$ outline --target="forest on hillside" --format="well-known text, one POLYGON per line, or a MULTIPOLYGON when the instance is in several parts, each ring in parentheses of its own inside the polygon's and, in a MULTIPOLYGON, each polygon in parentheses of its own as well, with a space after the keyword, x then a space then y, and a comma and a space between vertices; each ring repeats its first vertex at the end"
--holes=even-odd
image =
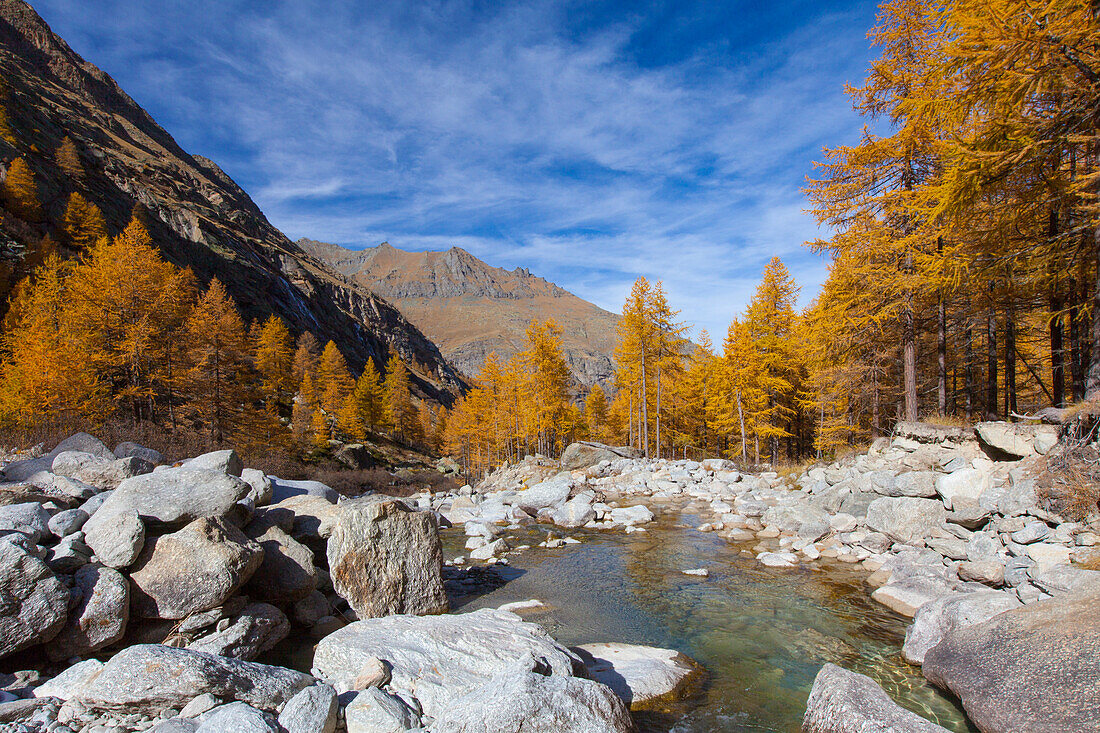
MULTIPOLYGON (((639 279, 623 307, 614 395, 595 390, 588 397, 585 423, 590 436, 635 447, 647 455, 725 455, 752 462, 830 455, 889 432, 897 420, 966 421, 1017 417, 1050 406, 1082 405, 1100 389, 1100 227, 1100 36, 1095 7, 1083 1, 896 0, 881 4, 877 24, 868 34, 879 53, 862 85, 848 89, 855 109, 868 121, 859 143, 826 149, 806 187, 808 207, 833 236, 806 245, 831 259, 828 280, 807 309, 796 311, 797 285, 779 259, 772 259, 749 306, 733 320, 719 348, 703 333, 690 344, 660 285, 639 279)), ((474 393, 455 409, 454 427, 466 412, 480 412, 476 422, 501 429, 461 435, 451 448, 489 466, 516 455, 515 423, 493 417, 507 410, 508 381, 487 370, 474 393)))
MULTIPOLYGON (((1100 36, 1094 7, 1082 0, 896 1, 883 3, 870 37, 878 53, 863 84, 848 91, 867 124, 858 143, 826 149, 806 186, 807 207, 831 235, 806 245, 830 260, 828 281, 806 309, 797 308, 799 287, 778 257, 768 264, 753 298, 718 345, 704 332, 692 339, 660 283, 639 278, 622 308, 613 389, 581 393, 570 381, 561 348, 561 330, 552 322, 532 322, 521 352, 506 362, 491 358, 453 412, 409 392, 407 368, 396 356, 355 376, 333 342, 323 348, 308 332, 294 340, 283 322, 246 323, 217 280, 203 291, 189 273, 162 260, 138 209, 125 231, 109 232, 99 211, 83 195, 83 152, 68 139, 48 155, 71 185, 62 220, 45 221, 36 176, 21 156, 7 162, 0 203, 6 231, 20 231, 19 255, 0 262, 7 307, 0 335, 0 430, 25 430, 50 424, 123 420, 188 431, 210 444, 230 443, 261 451, 273 445, 307 457, 375 433, 461 459, 469 475, 534 452, 555 454, 580 437, 633 446, 646 456, 729 456, 748 463, 833 455, 889 431, 898 420, 962 421, 1023 415, 1050 406, 1082 405, 1100 389, 1100 204, 1100 36)), ((0 136, 16 149, 23 145, 7 120, 0 89, 0 136)))

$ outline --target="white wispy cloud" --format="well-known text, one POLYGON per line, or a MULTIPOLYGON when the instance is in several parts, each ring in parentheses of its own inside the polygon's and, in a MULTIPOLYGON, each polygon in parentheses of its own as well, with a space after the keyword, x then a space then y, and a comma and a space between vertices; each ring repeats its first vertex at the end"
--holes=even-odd
MULTIPOLYGON (((868 53, 864 34, 874 15, 872 2, 838 10, 816 9, 803 23, 741 48, 729 49, 709 38, 670 63, 641 64, 632 54, 635 36, 650 19, 640 9, 578 32, 565 26, 574 5, 546 0, 487 8, 472 1, 445 3, 273 2, 258 9, 254 3, 206 0, 149 4, 138 0, 41 0, 35 5, 82 54, 107 69, 189 149, 214 158, 249 191, 274 223, 294 238, 305 236, 356 247, 387 241, 410 250, 461 246, 497 266, 528 268, 610 310, 617 310, 636 275, 662 280, 684 318, 706 328, 719 341, 730 318, 743 309, 768 258, 779 254, 800 279, 807 302, 825 275, 825 262, 800 246, 818 233, 799 190, 821 145, 851 142, 860 126, 841 90, 842 83, 859 81, 868 53)), ((751 25, 754 5, 709 12, 740 12, 751 25)))

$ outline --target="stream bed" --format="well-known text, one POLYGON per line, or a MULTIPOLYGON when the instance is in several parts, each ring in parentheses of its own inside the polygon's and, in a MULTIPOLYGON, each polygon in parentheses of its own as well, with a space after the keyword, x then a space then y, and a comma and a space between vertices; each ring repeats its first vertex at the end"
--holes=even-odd
MULTIPOLYGON (((793 569, 768 569, 723 538, 693 529, 700 519, 689 512, 664 512, 642 532, 575 530, 571 534, 583 542, 552 549, 535 547, 509 557, 510 566, 498 566, 504 584, 493 590, 455 599, 453 611, 460 612, 537 598, 547 607, 522 614, 541 625, 566 646, 600 641, 633 643, 678 649, 704 665, 710 677, 701 692, 663 712, 635 714, 642 731, 710 732, 799 731, 813 677, 827 661, 873 677, 896 702, 953 731, 973 731, 958 706, 933 688, 900 656, 907 620, 871 600, 862 567, 824 561, 793 569), (687 576, 682 570, 706 567, 710 577, 687 576)), ((445 557, 465 554, 461 529, 444 532, 445 557)), ((546 538, 546 529, 535 526, 520 538, 534 545, 546 538)))

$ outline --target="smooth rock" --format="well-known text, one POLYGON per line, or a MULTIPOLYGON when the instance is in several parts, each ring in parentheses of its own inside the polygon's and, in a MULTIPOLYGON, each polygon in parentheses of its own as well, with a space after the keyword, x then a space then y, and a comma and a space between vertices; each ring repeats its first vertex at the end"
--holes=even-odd
POLYGON ((489 609, 480 609, 469 613, 434 616, 391 616, 355 622, 325 637, 317 646, 314 659, 315 673, 338 688, 350 689, 366 663, 376 658, 386 660, 391 666, 390 689, 417 697, 425 715, 437 718, 448 708, 452 700, 484 685, 496 675, 527 659, 542 659, 551 674, 568 676, 583 668, 579 659, 549 636, 541 626, 523 621, 517 614, 489 609))
POLYGON ((197 729, 196 733, 279 733, 278 728, 262 712, 243 702, 238 701, 217 707, 204 715, 201 723, 197 729))
POLYGON ((348 733, 403 733, 415 728, 419 730, 421 722, 420 715, 398 696, 389 694, 375 687, 371 687, 359 692, 345 709, 345 716, 348 733))
POLYGON ((313 552, 277 526, 270 527, 259 533, 253 532, 250 524, 245 533, 261 546, 263 553, 262 562, 244 588, 251 598, 278 604, 294 603, 308 596, 316 588, 317 578, 313 552))
POLYGON ((36 698, 46 698, 51 697, 63 700, 67 700, 80 694, 84 689, 104 667, 104 663, 96 659, 89 659, 73 664, 57 675, 35 688, 33 693, 36 698))
POLYGON ((518 492, 514 500, 515 505, 534 515, 544 508, 559 506, 567 500, 574 483, 570 474, 564 471, 550 478, 540 482, 518 492))
POLYGON ((145 544, 145 526, 136 510, 129 508, 123 508, 111 515, 97 520, 98 511, 84 524, 85 541, 95 554, 96 558, 106 566, 118 569, 128 567, 136 561, 145 544))
POLYGON ((347 600, 360 619, 397 614, 430 614, 447 612, 448 602, 442 580, 442 548, 435 515, 430 512, 412 512, 402 502, 390 501, 362 503, 352 500, 341 505, 341 513, 327 546, 327 556, 333 585, 339 595, 347 600))
POLYGON ((997 615, 987 621, 948 632, 940 643, 926 653, 922 672, 932 683, 957 695, 972 722, 987 733, 1026 731, 1030 733, 1059 733, 1094 730, 1100 720, 1100 685, 1096 684, 1100 654, 1100 615, 1096 614, 1100 595, 1089 593, 1043 600, 997 615))
POLYGON ((978 582, 995 587, 999 587, 1005 584, 1005 564, 998 560, 992 559, 990 560, 961 562, 958 567, 958 573, 960 580, 978 582))
POLYGON ((241 478, 252 488, 245 500, 251 502, 253 506, 258 507, 268 505, 271 501, 273 497, 273 485, 271 479, 258 469, 244 468, 241 473, 241 478))
POLYGON ((940 642, 946 634, 958 629, 984 621, 998 614, 1021 606, 1020 601, 1013 594, 990 590, 949 595, 930 602, 920 607, 907 631, 902 652, 906 661, 918 665, 922 664, 927 651, 940 642))
POLYGON ((977 500, 990 488, 990 477, 988 473, 975 468, 966 468, 947 474, 942 474, 936 479, 935 486, 937 492, 942 499, 944 506, 948 509, 952 509, 955 501, 962 499, 977 500))
POLYGON ((38 544, 51 535, 48 525, 50 520, 50 516, 40 503, 34 502, 23 503, 0 506, 0 534, 15 532, 28 536, 33 543, 38 544))
POLYGON ((333 733, 337 726, 339 709, 336 691, 329 685, 321 683, 303 689, 290 699, 279 714, 278 723, 287 733, 333 733))
POLYGON ((336 504, 340 498, 340 494, 330 487, 317 481, 305 480, 296 480, 280 479, 271 475, 272 491, 271 503, 279 504, 293 497, 307 496, 323 499, 331 504, 336 504))
POLYGON ((243 534, 239 529, 220 520, 200 518, 174 533, 150 539, 137 560, 130 575, 132 586, 132 611, 141 618, 182 619, 190 614, 218 606, 244 583, 261 564, 263 557, 262 548, 243 534))
POLYGON ((310 676, 284 668, 248 662, 191 650, 158 645, 142 644, 126 648, 111 658, 100 673, 76 699, 86 705, 113 711, 158 713, 165 708, 179 709, 195 697, 207 693, 223 698, 239 700, 259 709, 270 711, 278 710, 298 692, 315 682, 310 676))
POLYGON ((828 663, 824 665, 816 677, 808 699, 802 726, 803 733, 947 733, 947 729, 934 724, 894 703, 878 684, 868 677, 828 663))
POLYGON ((614 447, 595 442, 576 442, 569 445, 562 454, 560 461, 561 468, 565 471, 578 470, 594 466, 603 461, 614 461, 620 458, 630 458, 635 457, 637 453, 634 449, 627 447, 614 447))
POLYGON ((48 528, 53 535, 57 537, 65 537, 80 530, 89 517, 89 514, 81 509, 77 508, 60 511, 51 517, 48 524, 48 528))
POLYGON ((556 675, 545 675, 517 667, 499 674, 483 685, 453 700, 437 718, 432 729, 437 733, 549 733, 633 733, 635 727, 624 702, 607 687, 595 681, 556 675))
POLYGON ((882 533, 897 542, 910 543, 931 536, 934 531, 942 526, 946 518, 946 512, 942 503, 928 499, 905 497, 890 498, 884 497, 872 501, 867 512, 867 525, 871 530, 882 533))
POLYGON ((182 467, 162 470, 124 480, 88 522, 97 524, 110 520, 118 512, 129 509, 135 510, 145 523, 155 526, 171 528, 180 527, 197 519, 223 517, 238 508, 238 503, 249 495, 251 487, 241 479, 215 470, 182 467))
POLYGON ((689 657, 674 650, 645 646, 616 643, 593 643, 570 648, 580 657, 586 668, 589 678, 608 686, 634 710, 652 709, 683 698, 699 685, 705 675, 703 668, 689 657))
POLYGON ((165 463, 165 458, 163 454, 156 450, 148 448, 132 442, 126 441, 117 445, 113 451, 113 455, 118 458, 138 457, 154 465, 159 465, 165 463))
POLYGON ((189 469, 202 469, 216 471, 241 478, 244 466, 242 460, 233 449, 210 452, 185 461, 183 466, 189 469))

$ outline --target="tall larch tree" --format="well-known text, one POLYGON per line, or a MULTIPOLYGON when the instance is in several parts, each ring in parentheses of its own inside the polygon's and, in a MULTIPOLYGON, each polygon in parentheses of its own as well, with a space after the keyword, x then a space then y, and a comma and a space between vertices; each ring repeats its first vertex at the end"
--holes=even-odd
POLYGON ((36 177, 24 158, 15 158, 8 167, 2 190, 4 204, 15 216, 29 222, 37 222, 42 220, 42 214, 36 177))
POLYGON ((63 217, 63 227, 66 243, 76 249, 86 249, 91 247, 99 240, 108 236, 107 226, 102 213, 96 205, 91 203, 78 192, 74 192, 69 197, 63 217))
POLYGON ((418 437, 418 413, 412 399, 408 370, 398 354, 393 353, 388 360, 384 386, 385 403, 387 422, 394 434, 399 440, 410 442, 418 437))
POLYGON ((291 334, 282 319, 272 314, 263 324, 255 340, 255 367, 261 379, 261 389, 265 400, 271 408, 289 404, 297 386, 294 381, 293 371, 294 361, 294 348, 291 334))
POLYGON ((55 154, 55 159, 62 172, 75 183, 82 183, 85 175, 85 171, 77 146, 69 136, 65 136, 55 154))

